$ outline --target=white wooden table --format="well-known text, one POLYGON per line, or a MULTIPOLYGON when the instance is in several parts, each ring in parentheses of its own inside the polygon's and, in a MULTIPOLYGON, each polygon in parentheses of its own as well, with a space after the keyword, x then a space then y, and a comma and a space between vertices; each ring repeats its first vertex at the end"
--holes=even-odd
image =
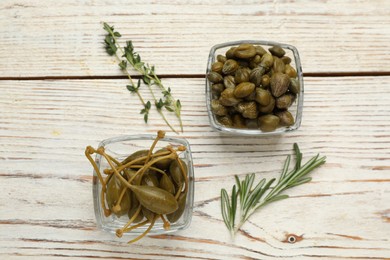
POLYGON ((390 259, 390 3, 386 1, 245 1, 181 1, 54 1, 1 0, 0 8, 0 259, 64 259, 93 258, 116 259, 345 259, 390 259), (86 145, 96 146, 100 140, 124 134, 155 133, 157 129, 169 130, 156 113, 152 113, 149 125, 143 124, 138 100, 125 89, 127 82, 113 60, 104 51, 102 21, 112 23, 122 34, 124 39, 131 39, 144 60, 155 65, 164 82, 182 102, 184 131, 181 135, 191 143, 195 170, 195 203, 192 223, 189 229, 165 236, 150 236, 132 245, 96 228, 92 199, 92 169, 83 154, 86 145), (210 128, 205 106, 204 77, 209 49, 213 44, 242 39, 270 40, 294 44, 300 52, 305 79, 305 97, 303 123, 298 131, 284 135, 259 138, 221 135, 210 128), (254 172, 263 177, 270 178, 278 176, 286 155, 291 154, 294 141, 298 143, 307 159, 318 152, 327 156, 327 163, 313 173, 313 181, 290 191, 291 198, 268 206, 256 214, 244 225, 233 242, 220 216, 220 188, 230 188, 234 182, 234 176, 254 172), (287 243, 286 238, 292 234, 300 238, 294 243, 287 243))

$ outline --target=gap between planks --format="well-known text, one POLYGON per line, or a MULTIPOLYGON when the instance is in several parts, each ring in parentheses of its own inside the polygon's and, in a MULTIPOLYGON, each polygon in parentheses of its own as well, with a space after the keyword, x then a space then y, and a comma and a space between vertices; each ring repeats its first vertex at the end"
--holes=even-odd
MULTIPOLYGON (((94 76, 36 76, 14 77, 0 77, 0 81, 3 80, 16 80, 14 81, 23 80, 83 80, 106 79, 127 79, 127 75, 122 75, 102 76, 96 75, 94 76)), ((314 73, 303 73, 303 77, 352 77, 350 76, 358 77, 381 76, 390 76, 390 71, 380 71, 374 72, 364 71, 362 72, 328 72, 322 73, 324 72, 314 73)), ((161 75, 157 75, 161 78, 205 78, 205 74, 163 74, 161 75)), ((135 75, 131 77, 135 79, 139 79, 142 77, 139 75, 135 75)))

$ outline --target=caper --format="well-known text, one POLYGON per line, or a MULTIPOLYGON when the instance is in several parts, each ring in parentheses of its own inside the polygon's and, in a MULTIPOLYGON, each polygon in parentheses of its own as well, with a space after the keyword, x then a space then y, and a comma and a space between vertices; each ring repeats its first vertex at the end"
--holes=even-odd
POLYGON ((238 69, 235 73, 235 78, 234 76, 235 83, 240 84, 238 83, 247 82, 249 81, 249 74, 248 70, 244 69, 238 69))
POLYGON ((298 79, 292 78, 290 78, 290 82, 289 89, 292 93, 297 94, 299 94, 300 90, 300 85, 298 79))
POLYGON ((236 128, 245 128, 246 124, 245 126, 245 119, 239 114, 234 114, 232 118, 233 122, 233 126, 236 128))
POLYGON ((144 174, 142 178, 141 184, 147 186, 153 186, 157 187, 159 186, 159 182, 156 176, 152 174, 144 174))
POLYGON ((257 54, 258 55, 256 55, 251 59, 249 63, 249 67, 253 69, 257 67, 260 64, 261 60, 261 56, 257 54))
POLYGON ((211 111, 216 115, 220 116, 227 115, 228 111, 226 107, 222 105, 220 101, 215 99, 211 101, 211 111))
POLYGON ((280 125, 283 126, 290 126, 294 124, 294 118, 290 112, 286 110, 287 111, 281 111, 276 113, 276 116, 278 116, 280 120, 280 125))
POLYGON ((258 67, 252 70, 249 77, 250 82, 254 83, 256 87, 259 87, 261 83, 261 79, 264 73, 264 68, 258 67))
POLYGON ((255 92, 256 96, 255 97, 255 101, 258 103, 262 106, 266 106, 270 104, 271 98, 271 93, 267 90, 265 90, 261 88, 256 88, 255 92))
POLYGON ((187 193, 182 192, 179 196, 178 201, 178 209, 174 212, 167 215, 167 219, 171 222, 173 223, 177 221, 181 217, 184 212, 187 198, 187 193))
POLYGON ((273 62, 274 60, 272 55, 268 53, 266 53, 262 56, 261 60, 260 65, 261 66, 265 68, 271 68, 273 64, 273 62))
POLYGON ((169 176, 164 174, 161 178, 160 183, 160 187, 169 192, 172 194, 175 194, 175 187, 170 177, 169 176))
POLYGON ((186 178, 188 169, 186 163, 181 159, 177 159, 179 160, 174 160, 171 164, 169 168, 169 171, 173 181, 178 187, 182 186, 183 182, 184 182, 184 178, 186 178), (183 170, 182 168, 183 166, 183 170), (184 169, 184 173, 183 171, 184 169))
POLYGON ((279 72, 284 73, 286 69, 287 66, 284 63, 280 58, 274 57, 273 69, 273 73, 279 72))
POLYGON ((110 179, 107 184, 106 195, 106 200, 108 207, 115 215, 119 217, 127 213, 131 205, 129 204, 131 203, 130 198, 130 194, 128 190, 125 191, 125 195, 123 196, 121 200, 120 201, 120 197, 123 187, 123 186, 121 182, 116 176, 117 175, 113 175, 110 179))
POLYGON ((234 58, 234 52, 236 47, 231 47, 226 53, 225 55, 227 59, 231 59, 234 58))
POLYGON ((258 109, 255 101, 249 101, 247 102, 241 102, 236 106, 236 110, 241 113, 243 117, 247 118, 252 119, 256 118, 258 114, 258 109))
POLYGON ((262 131, 266 132, 270 132, 273 131, 278 127, 280 119, 277 116, 270 114, 259 117, 258 120, 259 127, 262 131))
POLYGON ((225 76, 223 80, 223 85, 224 83, 225 88, 233 88, 234 90, 235 86, 236 86, 234 77, 231 75, 227 75, 229 76, 225 76))
POLYGON ((211 69, 211 70, 220 74, 222 73, 223 63, 221 62, 216 62, 212 64, 211 69))
POLYGON ((238 58, 246 59, 254 57, 256 55, 256 51, 255 47, 251 44, 243 43, 245 44, 240 44, 239 46, 235 48, 234 52, 234 56, 238 58))
POLYGON ((243 82, 241 83, 235 87, 234 92, 233 92, 235 97, 239 98, 243 98, 251 94, 255 88, 255 84, 248 82, 243 82))
POLYGON ((219 97, 221 93, 225 88, 223 84, 224 83, 215 83, 217 84, 213 84, 211 87, 212 93, 218 96, 219 97))
POLYGON ((290 83, 290 78, 287 74, 279 73, 281 72, 277 72, 272 75, 270 83, 272 96, 279 97, 285 93, 286 93, 287 90, 290 83))
POLYGON ((241 100, 237 98, 234 94, 235 89, 231 88, 226 88, 221 94, 220 98, 219 99, 220 104, 221 104, 224 106, 233 106, 239 103, 241 100))
POLYGON ((297 73, 296 71, 291 65, 287 64, 286 66, 285 64, 285 73, 291 78, 293 78, 297 77, 297 73))
POLYGON ((281 96, 276 99, 276 107, 280 109, 286 109, 290 107, 292 103, 293 100, 292 95, 288 94, 286 94, 281 96))
POLYGON ((225 63, 227 59, 226 57, 220 54, 218 55, 217 56, 217 61, 223 63, 225 63))
POLYGON ((246 101, 255 101, 256 97, 256 91, 254 91, 256 90, 252 91, 249 95, 244 98, 246 101))
POLYGON ((207 75, 208 80, 213 83, 218 83, 222 81, 223 79, 222 75, 216 72, 212 71, 207 75))
POLYGON ((225 75, 234 73, 239 67, 239 65, 236 61, 232 59, 228 59, 224 64, 222 70, 222 71, 225 75))
MULTIPOLYGON (((160 169, 163 170, 169 169, 168 168, 169 166, 172 161, 172 159, 170 158, 164 158, 166 159, 161 159, 157 161, 154 165, 155 166, 160 169)), ((164 148, 155 152, 155 156, 156 155, 169 151, 165 148, 164 148)))
POLYGON ((228 115, 225 116, 217 117, 217 121, 221 124, 227 127, 231 127, 233 126, 233 122, 231 117, 228 115))
POLYGON ((267 89, 270 85, 270 80, 271 80, 269 75, 265 74, 267 75, 263 75, 261 78, 261 87, 265 89, 267 89))
POLYGON ((175 198, 172 194, 165 190, 157 187, 152 186, 136 185, 131 185, 130 188, 135 194, 140 204, 144 207, 157 214, 168 214, 174 212, 179 207, 175 198))
POLYGON ((257 121, 259 120, 255 119, 245 119, 245 124, 247 128, 252 129, 257 129, 258 127, 258 123, 257 121))
MULTIPOLYGON (((132 161, 141 157, 144 157, 148 155, 149 151, 150 150, 140 150, 138 151, 137 151, 130 155, 124 160, 122 162, 123 165, 128 163, 132 161)), ((142 164, 143 164, 145 160, 142 160, 137 163, 142 164)))
POLYGON ((272 113, 273 109, 274 111, 275 105, 275 98, 271 96, 270 99, 270 101, 268 105, 266 106, 259 106, 259 108, 258 108, 260 113, 265 114, 272 113))
POLYGON ((270 48, 269 49, 270 53, 275 56, 279 58, 283 57, 285 55, 285 51, 279 46, 274 46, 270 48))
POLYGON ((291 59, 291 58, 287 56, 283 56, 282 58, 281 56, 281 60, 286 64, 290 64, 292 60, 291 59))
POLYGON ((256 52, 256 54, 262 56, 268 52, 261 46, 257 45, 255 46, 256 52))

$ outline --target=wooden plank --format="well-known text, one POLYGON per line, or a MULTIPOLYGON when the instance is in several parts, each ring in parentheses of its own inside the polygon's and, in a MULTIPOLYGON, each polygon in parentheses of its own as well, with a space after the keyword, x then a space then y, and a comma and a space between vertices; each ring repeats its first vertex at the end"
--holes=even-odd
POLYGON ((103 31, 101 22, 106 21, 116 26, 123 35, 123 39, 133 40, 136 49, 147 62, 156 65, 158 73, 168 75, 188 74, 197 75, 205 73, 208 54, 211 46, 223 42, 248 39, 277 41, 295 45, 301 53, 303 72, 310 73, 390 73, 390 61, 388 53, 390 38, 390 2, 385 0, 369 1, 316 1, 310 4, 300 1, 248 1, 242 3, 234 1, 134 1, 130 2, 122 0, 106 2, 86 1, 57 1, 53 4, 49 1, 5 0, 0 2, 0 31, 2 38, 0 45, 0 77, 52 77, 117 75, 121 74, 113 59, 106 54, 103 48, 103 31))
POLYGON ((298 131, 284 135, 263 138, 227 136, 215 132, 209 127, 204 98, 204 81, 200 79, 165 79, 175 96, 182 101, 185 132, 179 136, 187 138, 192 148, 196 180, 194 217, 190 228, 168 236, 151 236, 129 247, 124 240, 96 229, 91 196, 91 167, 82 154, 86 145, 96 146, 100 140, 123 134, 153 133, 158 129, 167 129, 154 112, 147 126, 138 113, 140 108, 138 100, 125 89, 126 80, 0 81, 0 189, 2 193, 0 200, 0 259, 22 257, 45 259, 61 258, 158 259, 271 259, 275 258, 322 259, 382 259, 390 256, 389 230, 390 212, 389 204, 390 138, 389 77, 338 77, 333 78, 306 78, 304 117, 302 126, 298 131), (252 217, 233 242, 221 219, 219 195, 220 189, 232 187, 234 181, 233 174, 243 175, 252 172, 267 178, 277 177, 286 155, 291 154, 293 142, 298 142, 306 159, 317 153, 327 156, 327 163, 313 173, 313 182, 289 191, 292 198, 270 205, 252 217), (290 233, 303 238, 294 244, 285 242, 290 233))

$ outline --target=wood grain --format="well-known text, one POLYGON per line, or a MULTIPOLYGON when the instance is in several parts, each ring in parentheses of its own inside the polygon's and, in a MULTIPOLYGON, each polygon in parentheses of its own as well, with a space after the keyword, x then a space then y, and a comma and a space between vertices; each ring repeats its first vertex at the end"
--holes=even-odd
POLYGON ((115 26, 123 35, 123 39, 133 40, 136 49, 147 62, 156 65, 158 73, 165 75, 201 75, 205 73, 208 54, 211 46, 223 42, 248 39, 277 41, 295 45, 300 52, 304 72, 317 74, 338 73, 357 73, 390 75, 390 59, 388 53, 390 46, 390 2, 385 0, 371 1, 317 1, 309 3, 302 1, 176 1, 130 1, 56 1, 54 5, 51 1, 3 0, 0 4, 0 33, 2 37, 0 44, 0 78, 39 77, 115 76, 122 75, 115 63, 104 51, 102 21, 106 21, 115 26))
POLYGON ((129 246, 122 240, 96 229, 93 209, 91 185, 91 167, 82 154, 86 145, 96 146, 100 140, 119 135, 144 132, 153 133, 159 129, 167 129, 157 114, 152 113, 149 125, 144 124, 138 112, 140 108, 138 100, 125 89, 126 80, 72 80, 0 81, 0 191, 0 259, 25 258, 29 259, 92 258, 115 259, 272 259, 384 259, 390 257, 389 225, 390 221, 390 132, 390 77, 332 77, 320 78, 306 77, 306 85, 303 124, 299 130, 285 135, 261 138, 228 136, 219 134, 210 128, 205 106, 204 79, 163 79, 172 89, 174 95, 182 100, 185 131, 181 136, 191 143, 196 176, 195 205, 192 224, 189 229, 171 235, 146 237, 142 242, 129 246), (221 218, 219 195, 220 189, 233 186, 234 174, 243 175, 252 171, 266 178, 276 177, 286 156, 292 153, 293 142, 298 142, 306 159, 318 152, 327 156, 327 163, 313 173, 313 182, 291 190, 291 199, 270 205, 253 217, 232 242, 221 218), (294 244, 286 242, 291 234, 298 239, 294 244))

